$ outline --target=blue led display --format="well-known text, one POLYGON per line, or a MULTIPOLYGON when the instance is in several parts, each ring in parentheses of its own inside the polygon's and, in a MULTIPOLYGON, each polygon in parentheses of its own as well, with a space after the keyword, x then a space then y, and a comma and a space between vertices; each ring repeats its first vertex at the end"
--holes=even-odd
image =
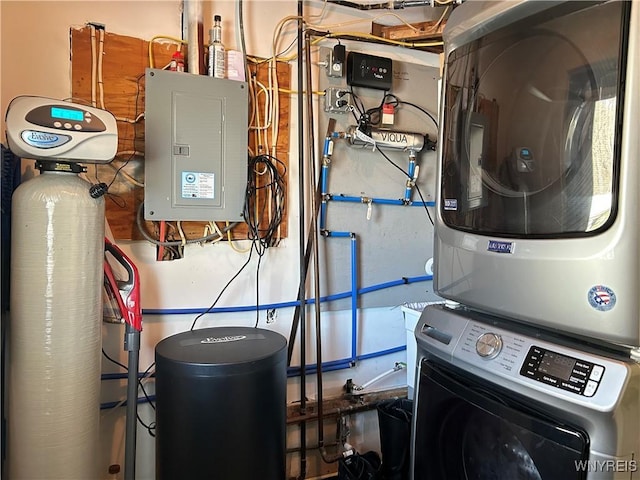
POLYGON ((83 121, 84 117, 84 113, 79 110, 71 109, 56 107, 51 107, 51 117, 60 119, 78 121, 83 121))

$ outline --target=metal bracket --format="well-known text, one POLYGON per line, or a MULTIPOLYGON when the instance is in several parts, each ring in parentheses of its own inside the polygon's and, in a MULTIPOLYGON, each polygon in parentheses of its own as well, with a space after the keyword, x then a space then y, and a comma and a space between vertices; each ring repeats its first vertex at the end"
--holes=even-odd
POLYGON ((325 104, 324 111, 328 113, 346 113, 350 111, 350 96, 347 87, 328 87, 325 91, 325 104))

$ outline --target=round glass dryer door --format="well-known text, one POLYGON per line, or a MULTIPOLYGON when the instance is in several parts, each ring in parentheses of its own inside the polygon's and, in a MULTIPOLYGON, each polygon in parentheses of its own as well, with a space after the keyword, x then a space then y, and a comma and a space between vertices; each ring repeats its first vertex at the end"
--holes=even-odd
POLYGON ((566 421, 550 418, 532 409, 523 397, 520 401, 513 395, 486 383, 481 384, 465 374, 426 361, 422 364, 416 414, 414 480, 576 480, 585 478, 585 472, 580 470, 579 465, 588 459, 588 436, 584 431, 568 426, 566 421))

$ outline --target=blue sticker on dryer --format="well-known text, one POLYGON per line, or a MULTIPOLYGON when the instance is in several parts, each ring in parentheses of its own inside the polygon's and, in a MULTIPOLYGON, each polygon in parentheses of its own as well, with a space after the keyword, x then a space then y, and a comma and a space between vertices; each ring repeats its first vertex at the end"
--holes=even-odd
POLYGON ((444 210, 452 211, 456 211, 458 207, 457 199, 446 199, 445 197, 444 202, 444 210))
POLYGON ((589 290, 588 295, 588 301, 593 308, 599 311, 609 311, 615 306, 616 300, 616 295, 611 289, 603 285, 596 285, 589 290))
POLYGON ((515 243, 508 241, 503 241, 489 240, 487 247, 487 251, 501 253, 513 254, 515 249, 515 243))

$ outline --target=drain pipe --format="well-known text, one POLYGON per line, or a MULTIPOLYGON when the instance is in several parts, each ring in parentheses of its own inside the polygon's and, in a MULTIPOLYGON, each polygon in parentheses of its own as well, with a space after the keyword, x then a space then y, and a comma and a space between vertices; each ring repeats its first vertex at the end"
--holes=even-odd
MULTIPOLYGON (((298 0, 297 5, 298 22, 297 39, 298 69, 297 74, 298 96, 298 155, 299 219, 299 284, 298 297, 300 308, 299 312, 300 324, 300 361, 301 365, 300 388, 300 409, 301 415, 306 414, 306 286, 307 272, 305 258, 305 239, 304 172, 305 145, 304 140, 304 100, 303 53, 303 0, 298 0)), ((299 478, 303 480, 306 476, 307 463, 306 454, 306 422, 300 422, 300 467, 299 478)))
POLYGON ((183 0, 183 8, 187 18, 186 25, 186 36, 183 31, 183 38, 187 39, 189 47, 187 53, 187 67, 189 73, 196 74, 206 73, 204 66, 204 36, 202 12, 202 4, 201 0, 183 0))
MULTIPOLYGON (((320 290, 318 231, 318 199, 316 195, 312 195, 312 227, 310 233, 313 244, 314 294, 315 333, 316 339, 316 365, 322 365, 322 342, 320 290)), ((318 183, 316 179, 317 175, 313 109, 313 100, 311 92, 313 91, 311 66, 311 44, 309 35, 305 35, 305 54, 307 102, 307 111, 309 143, 308 147, 310 163, 310 185, 314 186, 318 183)), ((317 388, 316 397, 318 440, 318 446, 323 458, 326 462, 326 450, 324 444, 324 437, 323 390, 323 375, 322 368, 318 368, 316 372, 317 388)), ((331 129, 333 123, 329 121, 331 129)))

